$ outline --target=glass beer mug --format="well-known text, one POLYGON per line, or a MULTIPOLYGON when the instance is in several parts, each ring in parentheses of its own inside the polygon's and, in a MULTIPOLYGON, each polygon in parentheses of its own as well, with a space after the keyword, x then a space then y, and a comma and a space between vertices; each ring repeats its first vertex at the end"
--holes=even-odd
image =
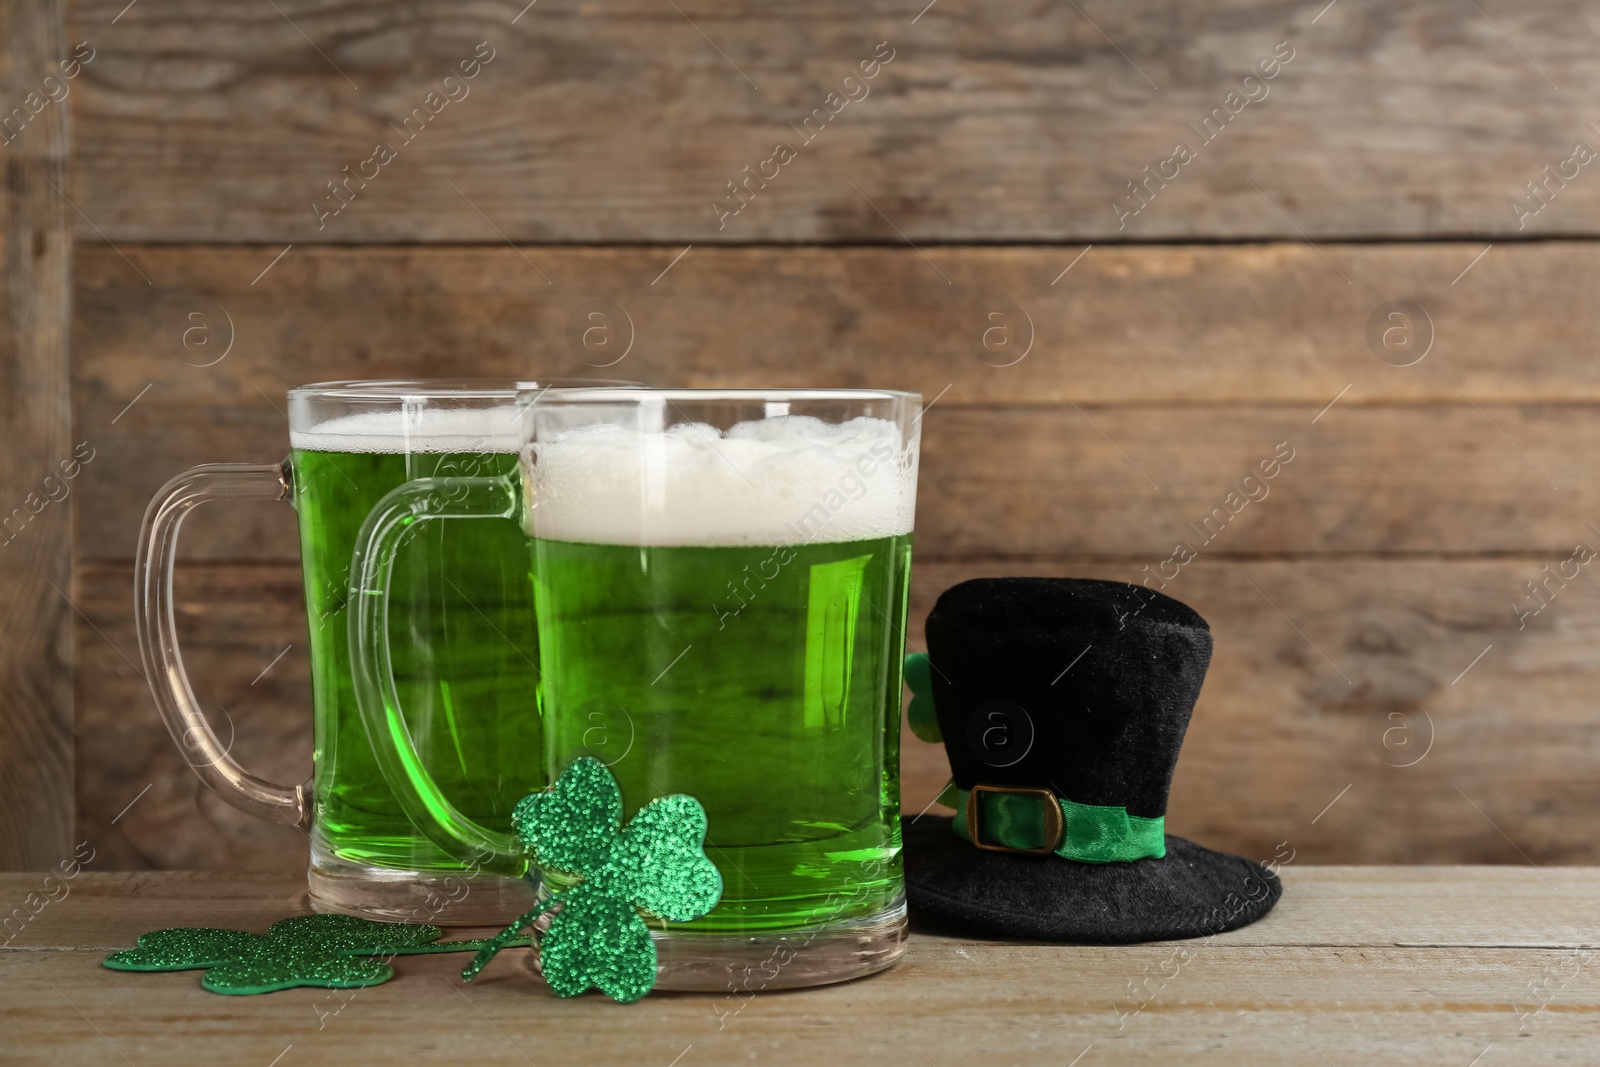
MULTIPOLYGON (((389 677, 386 598, 400 593, 385 571, 393 540, 420 520, 490 515, 521 520, 535 588, 546 779, 552 780, 578 755, 592 755, 607 764, 620 785, 626 817, 664 793, 688 793, 702 802, 708 819, 706 854, 722 873, 723 897, 715 909, 690 924, 651 919, 662 989, 783 988, 843 980, 889 967, 904 950, 905 918, 899 823, 899 717, 920 424, 916 394, 859 390, 754 390, 554 389, 526 402, 521 476, 466 479, 452 508, 432 508, 439 486, 426 480, 394 491, 375 514, 368 543, 358 549, 359 610, 351 619, 361 705, 373 734, 399 737, 387 758, 406 759, 403 723, 413 717, 389 677)), ((486 838, 445 805, 412 809, 444 826, 429 835, 483 848, 486 838)), ((569 873, 546 868, 542 878, 557 891, 572 880, 569 873)))
MULTIPOLYGON (((144 518, 136 572, 136 614, 141 652, 155 701, 173 738, 205 784, 237 809, 304 828, 310 840, 309 890, 314 908, 375 917, 449 924, 500 923, 523 911, 535 897, 526 862, 498 854, 445 850, 416 828, 373 753, 386 739, 368 737, 354 700, 346 618, 351 590, 349 567, 358 532, 375 504, 395 487, 422 476, 437 479, 436 508, 453 507, 454 481, 515 472, 521 437, 517 392, 537 384, 508 381, 351 381, 304 386, 288 392, 290 456, 279 464, 208 464, 178 475, 155 495, 144 518), (248 772, 216 737, 186 677, 177 639, 172 577, 180 523, 195 507, 212 499, 285 499, 298 511, 313 688, 314 776, 305 784, 274 784, 248 772)), ((494 833, 507 834, 515 800, 545 784, 536 693, 538 652, 526 545, 518 522, 434 524, 400 548, 393 571, 393 607, 406 621, 392 631, 391 659, 407 711, 409 757, 424 763, 455 806, 494 833)))

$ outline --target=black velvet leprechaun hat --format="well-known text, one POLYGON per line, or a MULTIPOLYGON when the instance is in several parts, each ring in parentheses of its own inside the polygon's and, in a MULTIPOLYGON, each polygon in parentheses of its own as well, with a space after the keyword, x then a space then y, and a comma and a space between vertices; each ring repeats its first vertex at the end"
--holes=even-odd
POLYGON ((927 814, 902 820, 907 894, 913 914, 943 921, 965 933, 1093 944, 1113 944, 1203 936, 1244 926, 1268 912, 1282 893, 1278 878, 1256 862, 1210 850, 1163 832, 1171 777, 1213 648, 1208 625, 1194 610, 1170 597, 1127 583, 1059 578, 998 578, 967 581, 944 592, 927 619, 928 656, 908 661, 913 730, 926 740, 943 740, 954 778, 941 800, 956 809, 955 819, 927 814))

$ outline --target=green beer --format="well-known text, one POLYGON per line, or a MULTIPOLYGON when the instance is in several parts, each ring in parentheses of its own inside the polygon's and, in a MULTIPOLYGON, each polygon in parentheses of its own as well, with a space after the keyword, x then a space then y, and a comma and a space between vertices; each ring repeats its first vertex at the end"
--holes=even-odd
MULTIPOLYGON (((835 427, 814 419, 784 417, 744 422, 722 434, 710 426, 679 426, 656 435, 608 426, 540 440, 533 448, 531 525, 549 776, 583 753, 610 764, 629 815, 654 797, 681 791, 697 797, 708 815, 707 854, 723 875, 723 900, 707 917, 666 932, 733 935, 825 929, 899 913, 903 883, 898 816, 899 716, 916 454, 902 450, 899 428, 883 419, 860 419, 835 427)), ((553 887, 563 884, 560 872, 546 872, 553 887)))
MULTIPOLYGON (((469 867, 462 856, 441 849, 413 826, 378 767, 354 694, 347 629, 352 551, 365 518, 387 492, 416 477, 465 478, 505 475, 517 469, 516 409, 508 402, 504 411, 375 411, 352 415, 292 434, 292 463, 306 587, 315 708, 316 818, 314 849, 338 863, 428 872, 459 872, 469 867)), ((514 520, 421 523, 408 533, 396 556, 391 587, 389 646, 404 717, 423 765, 457 809, 490 829, 510 831, 509 814, 518 799, 544 787, 537 694, 539 644, 532 614, 526 539, 514 520)), ((448 508, 452 491, 447 485, 438 504, 448 508)))
POLYGON ((680 790, 696 795, 708 813, 710 857, 724 875, 723 902, 693 928, 726 931, 799 928, 874 914, 894 900, 899 880, 897 720, 883 712, 900 681, 904 593, 910 558, 909 535, 872 540, 782 547, 641 547, 537 541, 538 610, 549 614, 544 660, 549 675, 550 741, 559 763, 585 751, 612 763, 630 813, 651 797, 680 790), (711 606, 715 595, 738 607, 724 586, 736 577, 752 598, 733 615, 718 616, 711 606))

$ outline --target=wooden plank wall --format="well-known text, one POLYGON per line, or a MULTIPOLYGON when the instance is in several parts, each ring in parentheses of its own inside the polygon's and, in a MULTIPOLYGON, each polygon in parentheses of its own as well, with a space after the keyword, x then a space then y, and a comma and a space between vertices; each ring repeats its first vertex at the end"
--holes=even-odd
MULTIPOLYGON (((1591 767, 1600 737, 1600 590, 1581 566, 1527 594, 1585 544, 1600 548, 1593 273, 1600 264, 1600 185, 1574 146, 1600 146, 1584 101, 1600 83, 1600 15, 1572 0, 1483 7, 1436 2, 961 3, 826 2, 800 11, 735 0, 683 4, 320 2, 233 6, 77 0, 71 38, 95 49, 71 93, 78 237, 72 343, 73 437, 97 448, 75 485, 77 825, 110 867, 291 867, 305 862, 303 837, 238 815, 201 791, 166 738, 137 673, 130 608, 134 534, 146 499, 168 476, 196 461, 274 459, 285 450, 284 389, 340 377, 593 374, 564 338, 574 308, 600 297, 627 309, 637 337, 620 375, 674 384, 881 385, 920 389, 928 399, 913 608, 915 631, 940 589, 972 575, 1024 573, 1134 578, 1161 566, 1261 460, 1288 449, 1294 457, 1167 588, 1209 617, 1218 650, 1174 784, 1172 829, 1258 857, 1289 841, 1304 862, 1600 862, 1588 819, 1600 797, 1591 767), (177 339, 198 312, 227 357, 205 368, 177 339), (1407 301, 1416 346, 1396 353, 1380 343, 1392 302, 1407 301), (1014 326, 1010 349, 986 349, 977 338, 997 310, 1014 326), (471 82, 443 78, 476 59, 471 82)), ((187 533, 183 625, 198 691, 237 726, 237 751, 284 780, 310 769, 306 668, 293 514, 267 505, 198 516, 187 533)), ((942 752, 907 739, 905 805, 920 810, 942 784, 942 752)))
POLYGON ((65 500, 71 484, 64 473, 73 470, 68 365, 69 310, 73 235, 72 209, 62 196, 68 155, 67 114, 63 106, 44 102, 42 78, 64 54, 65 28, 60 5, 0 0, 0 99, 24 108, 25 122, 2 127, 4 178, 0 191, 6 278, 0 305, 0 589, 0 866, 51 867, 68 852, 74 827, 73 710, 72 512, 65 500))

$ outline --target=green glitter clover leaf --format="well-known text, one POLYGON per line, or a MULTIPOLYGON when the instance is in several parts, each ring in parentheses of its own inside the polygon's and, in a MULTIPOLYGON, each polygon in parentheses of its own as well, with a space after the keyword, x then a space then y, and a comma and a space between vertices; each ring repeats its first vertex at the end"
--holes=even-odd
POLYGON ((461 974, 468 982, 523 929, 549 910, 556 913, 538 944, 541 971, 552 990, 566 998, 595 987, 622 1003, 638 1000, 653 987, 656 977, 656 948, 640 911, 673 922, 689 922, 709 912, 721 900, 722 877, 703 851, 707 822, 701 803, 681 793, 652 799, 620 830, 623 797, 607 765, 586 755, 569 763, 549 791, 523 798, 513 813, 513 827, 544 868, 582 877, 580 882, 553 895, 546 903, 522 916, 486 946, 461 974))
POLYGON ((259 994, 300 986, 351 988, 378 985, 394 977, 393 967, 376 956, 480 949, 484 941, 437 942, 442 930, 433 925, 380 922, 336 913, 292 917, 272 924, 266 935, 219 928, 171 928, 140 935, 136 948, 107 955, 103 965, 112 969, 130 971, 172 971, 207 968, 201 984, 207 991, 229 995, 259 994))

